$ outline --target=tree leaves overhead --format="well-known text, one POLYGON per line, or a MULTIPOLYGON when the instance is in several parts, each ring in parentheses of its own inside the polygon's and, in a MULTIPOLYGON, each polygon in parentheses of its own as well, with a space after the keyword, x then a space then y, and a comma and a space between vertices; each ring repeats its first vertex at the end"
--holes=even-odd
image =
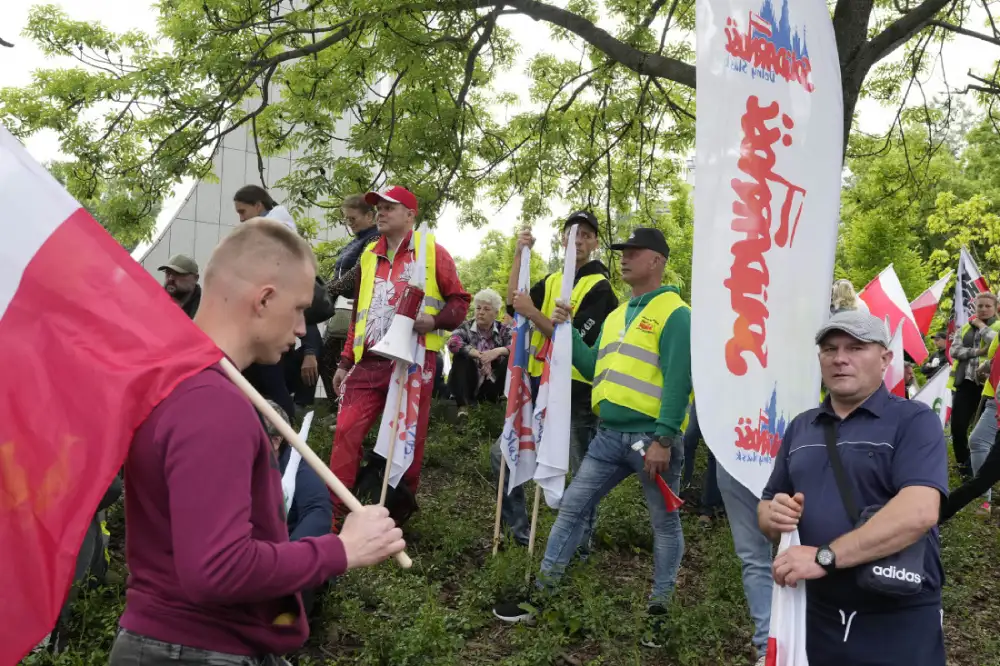
MULTIPOLYGON (((245 124, 264 155, 301 150, 300 169, 275 184, 287 190, 292 208, 314 205, 334 210, 343 196, 391 181, 407 184, 420 198, 425 218, 432 222, 446 202, 457 205, 467 223, 483 224, 477 203, 498 207, 520 195, 524 222, 547 218, 553 197, 601 211, 608 221, 638 214, 652 220, 654 208, 669 197, 678 172, 677 160, 694 149, 694 0, 571 0, 557 4, 527 0, 159 0, 158 35, 115 34, 94 23, 74 20, 54 5, 33 8, 25 34, 48 54, 75 58, 78 68, 40 70, 26 88, 0 90, 3 122, 22 138, 44 129, 56 130, 80 188, 104 182, 138 200, 159 201, 180 178, 207 174, 212 152, 226 133, 245 124), (524 16, 548 28, 564 55, 543 51, 528 62, 524 89, 503 90, 499 76, 510 72, 525 44, 524 16)), ((902 59, 873 73, 866 94, 886 102, 901 101, 930 65, 928 56, 947 39, 1000 40, 994 29, 970 24, 971 0, 924 0, 904 3, 881 0, 839 0, 832 4, 849 123, 864 82, 878 62, 902 46, 902 59)), ((151 231, 147 218, 120 221, 142 237, 151 231)), ((989 72, 980 77, 978 94, 997 86, 989 72)))

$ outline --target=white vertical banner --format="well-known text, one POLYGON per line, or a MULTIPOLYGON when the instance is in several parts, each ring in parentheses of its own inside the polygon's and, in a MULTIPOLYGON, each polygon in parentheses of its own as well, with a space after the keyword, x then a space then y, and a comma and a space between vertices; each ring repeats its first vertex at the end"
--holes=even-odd
POLYGON ((697 7, 697 88, 695 230, 692 284, 692 373, 702 435, 720 464, 758 497, 767 480, 788 421, 818 403, 820 376, 813 335, 827 318, 839 214, 843 140, 843 106, 837 48, 826 0, 699 0, 697 7))
MULTIPOLYGON (((546 502, 550 508, 558 508, 565 488, 565 479, 569 466, 573 330, 573 322, 558 323, 554 328, 548 364, 542 375, 536 403, 534 417, 538 455, 534 479, 544 492, 546 502)), ((568 232, 559 300, 565 303, 570 303, 576 272, 576 248, 575 243, 578 225, 574 223, 568 232)))

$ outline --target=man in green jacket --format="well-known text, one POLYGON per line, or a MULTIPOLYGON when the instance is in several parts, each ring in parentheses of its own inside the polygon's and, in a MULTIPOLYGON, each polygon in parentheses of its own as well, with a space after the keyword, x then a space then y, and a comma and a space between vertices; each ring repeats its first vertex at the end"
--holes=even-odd
MULTIPOLYGON (((544 590, 558 582, 583 536, 587 517, 607 493, 633 473, 638 474, 650 513, 654 536, 654 580, 648 608, 648 622, 642 645, 661 648, 665 641, 666 608, 673 591, 683 552, 683 536, 679 514, 668 511, 655 479, 661 474, 676 494, 678 490, 684 451, 679 434, 691 391, 690 348, 690 308, 681 298, 676 287, 660 285, 670 250, 660 230, 638 227, 626 242, 611 247, 622 252, 622 278, 632 289, 631 299, 606 317, 596 344, 590 348, 574 330, 573 364, 584 377, 593 380, 592 406, 600 418, 599 429, 562 500, 558 515, 550 533, 537 587, 544 590)), ((530 619, 523 600, 496 605, 493 615, 509 623, 530 619)), ((559 323, 572 320, 568 304, 560 303, 555 310, 552 321, 559 323)))

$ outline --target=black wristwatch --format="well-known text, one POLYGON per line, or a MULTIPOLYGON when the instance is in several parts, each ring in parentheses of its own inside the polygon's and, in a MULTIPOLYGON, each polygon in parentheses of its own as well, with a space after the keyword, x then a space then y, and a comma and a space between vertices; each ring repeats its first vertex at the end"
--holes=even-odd
POLYGON ((836 558, 835 554, 827 544, 818 548, 815 559, 815 562, 824 569, 828 573, 836 570, 836 558))

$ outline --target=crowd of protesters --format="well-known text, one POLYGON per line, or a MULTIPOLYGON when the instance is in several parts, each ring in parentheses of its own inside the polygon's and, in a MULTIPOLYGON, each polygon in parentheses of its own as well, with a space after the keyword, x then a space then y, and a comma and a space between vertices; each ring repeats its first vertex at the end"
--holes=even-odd
MULTIPOLYGON (((544 546, 540 570, 527 596, 498 602, 493 615, 504 622, 530 621, 557 588, 574 557, 587 558, 601 498, 634 473, 642 484, 653 534, 653 575, 641 644, 654 650, 671 642, 668 610, 685 550, 680 515, 664 506, 656 478, 695 502, 703 526, 725 514, 731 530, 753 626, 752 646, 759 666, 766 662, 773 586, 808 581, 807 648, 811 664, 945 665, 941 594, 944 578, 937 525, 980 496, 988 513, 989 488, 1000 476, 996 402, 989 379, 1000 328, 993 294, 979 294, 976 317, 952 336, 934 335, 935 351, 919 369, 923 377, 950 370, 955 399, 951 422, 954 451, 965 484, 949 495, 946 442, 939 418, 922 404, 888 394, 881 378, 892 359, 886 325, 872 315, 846 279, 833 284, 829 320, 815 335, 825 397, 820 405, 791 420, 761 500, 735 480, 710 452, 699 499, 690 491, 700 434, 691 381, 691 318, 676 286, 662 285, 671 252, 661 231, 640 227, 610 249, 621 253, 621 278, 630 291, 620 301, 607 267, 597 258, 601 224, 590 211, 578 211, 563 221, 564 232, 575 226, 576 273, 569 302, 560 301, 562 271, 554 271, 525 291, 517 289, 517 265, 535 243, 530 231, 520 232, 505 299, 493 289, 467 294, 449 252, 418 226, 417 197, 401 186, 346 198, 341 209, 351 236, 326 280, 318 279, 316 259, 286 210, 259 186, 244 186, 233 197, 241 226, 219 244, 203 273, 192 258, 177 254, 161 267, 166 292, 215 342, 287 423, 300 421, 321 384, 336 413, 330 467, 348 487, 360 487, 379 465, 364 466, 364 440, 384 409, 394 362, 372 352, 388 330, 419 259, 428 266, 423 299, 413 327, 427 344, 413 462, 399 486, 412 505, 405 515, 375 505, 350 514, 310 467, 215 365, 180 384, 137 429, 124 470, 128 582, 125 610, 110 662, 116 666, 176 664, 280 664, 304 642, 319 591, 348 570, 377 563, 403 550, 402 524, 415 506, 432 394, 454 399, 460 424, 476 403, 503 401, 512 339, 511 315, 531 322, 528 373, 534 400, 545 368, 542 352, 561 321, 573 324, 570 481, 544 546), (801 543, 774 557, 774 545, 782 534, 797 529, 801 543), (446 353, 452 361, 446 381, 442 370, 446 353)), ((501 514, 512 544, 527 544, 529 525, 522 488, 502 496, 501 514)), ((103 514, 98 514, 80 554, 77 579, 101 574, 103 514)), ((498 439, 490 451, 495 483, 504 464, 498 439)), ((919 388, 913 363, 906 363, 908 398, 919 388)), ((101 512, 122 493, 120 480, 108 491, 101 512)))

